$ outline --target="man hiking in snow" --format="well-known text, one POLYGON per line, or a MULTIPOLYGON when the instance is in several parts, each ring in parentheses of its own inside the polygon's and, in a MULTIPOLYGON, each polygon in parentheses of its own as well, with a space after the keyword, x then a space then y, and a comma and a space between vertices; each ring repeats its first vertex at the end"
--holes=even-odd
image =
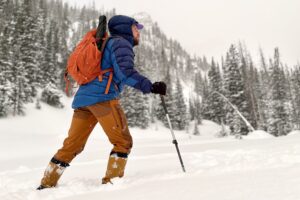
POLYGON ((80 86, 74 98, 72 105, 74 112, 70 129, 61 149, 54 155, 46 169, 40 185, 37 189, 41 189, 55 187, 64 170, 77 155, 82 152, 89 136, 96 124, 99 122, 107 136, 113 147, 110 154, 105 175, 102 179, 102 184, 111 183, 111 178, 119 177, 123 177, 128 155, 132 147, 132 138, 129 131, 126 118, 118 99, 124 85, 127 85, 135 88, 146 94, 151 92, 157 94, 166 95, 166 84, 163 82, 156 82, 152 84, 150 80, 137 72, 134 68, 134 56, 133 47, 139 43, 140 34, 139 31, 144 27, 135 20, 130 17, 120 15, 116 15, 109 20, 108 26, 111 37, 107 42, 103 52, 102 62, 101 65, 103 69, 113 68, 113 75, 112 83, 105 93, 109 76, 103 76, 103 81, 99 81, 97 78, 86 84, 80 86))

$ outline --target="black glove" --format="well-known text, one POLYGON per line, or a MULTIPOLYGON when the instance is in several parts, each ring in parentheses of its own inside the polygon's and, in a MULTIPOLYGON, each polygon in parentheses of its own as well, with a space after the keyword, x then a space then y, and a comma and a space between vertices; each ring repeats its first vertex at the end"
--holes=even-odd
POLYGON ((151 92, 155 94, 157 94, 166 95, 166 91, 167 87, 165 83, 163 82, 156 82, 152 84, 151 88, 151 92))

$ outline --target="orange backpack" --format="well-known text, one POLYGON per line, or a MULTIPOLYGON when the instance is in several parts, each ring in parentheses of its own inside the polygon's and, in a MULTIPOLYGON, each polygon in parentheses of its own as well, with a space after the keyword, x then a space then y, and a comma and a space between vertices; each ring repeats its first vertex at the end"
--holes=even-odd
POLYGON ((88 32, 76 47, 69 57, 64 77, 66 82, 66 93, 68 96, 68 89, 70 81, 67 74, 70 74, 72 78, 76 81, 78 85, 86 84, 98 77, 101 82, 103 79, 103 74, 110 72, 108 79, 108 82, 106 87, 105 94, 108 94, 109 89, 112 81, 113 75, 113 69, 111 68, 103 70, 101 68, 101 64, 102 56, 106 43, 109 40, 108 35, 106 32, 103 38, 96 39, 96 35, 97 29, 93 29, 88 32), (103 42, 100 50, 98 49, 97 44, 97 40, 103 40, 103 42))

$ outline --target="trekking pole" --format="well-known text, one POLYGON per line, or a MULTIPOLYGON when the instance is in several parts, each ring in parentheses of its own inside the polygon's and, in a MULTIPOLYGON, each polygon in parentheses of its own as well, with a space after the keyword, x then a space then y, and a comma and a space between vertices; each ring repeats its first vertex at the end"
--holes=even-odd
POLYGON ((186 172, 185 169, 183 161, 179 150, 178 143, 175 137, 175 135, 173 131, 171 123, 167 109, 163 95, 160 95, 160 96, 162 103, 167 119, 171 132, 173 139, 172 143, 175 145, 177 152, 181 165, 183 172, 186 172))

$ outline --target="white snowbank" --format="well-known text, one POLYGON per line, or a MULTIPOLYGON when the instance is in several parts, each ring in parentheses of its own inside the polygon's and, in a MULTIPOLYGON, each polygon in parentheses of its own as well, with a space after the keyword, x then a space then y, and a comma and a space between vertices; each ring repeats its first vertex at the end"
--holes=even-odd
POLYGON ((101 185, 101 179, 106 170, 107 158, 112 147, 108 141, 102 129, 98 125, 90 137, 83 153, 76 157, 58 183, 58 187, 42 191, 34 190, 38 185, 49 160, 61 145, 69 127, 72 113, 70 106, 71 99, 66 99, 65 109, 54 109, 42 103, 42 110, 34 110, 34 104, 27 106, 27 117, 0 119, 1 138, 0 143, 0 172, 0 200, 48 200, 52 199, 69 200, 95 199, 126 200, 140 199, 145 200, 161 199, 184 200, 204 199, 211 200, 299 200, 300 170, 300 134, 295 133, 293 137, 280 137, 276 138, 263 131, 256 131, 249 134, 245 139, 269 138, 264 140, 237 140, 230 137, 222 138, 213 137, 222 127, 212 122, 203 120, 203 124, 199 125, 200 135, 189 138, 185 131, 175 131, 184 164, 187 172, 183 174, 170 131, 160 123, 153 124, 146 130, 135 128, 130 128, 134 141, 134 146, 130 155, 124 178, 113 180, 114 185, 101 185))
POLYGON ((200 136, 212 137, 216 137, 219 132, 220 132, 222 127, 216 123, 212 121, 206 120, 202 120, 202 125, 201 123, 198 127, 200 134, 200 136))
POLYGON ((289 133, 288 132, 288 136, 293 135, 300 135, 300 130, 294 130, 289 133))
POLYGON ((246 139, 261 139, 274 138, 274 136, 265 131, 261 130, 257 130, 255 131, 251 132, 246 136, 242 138, 246 139))

